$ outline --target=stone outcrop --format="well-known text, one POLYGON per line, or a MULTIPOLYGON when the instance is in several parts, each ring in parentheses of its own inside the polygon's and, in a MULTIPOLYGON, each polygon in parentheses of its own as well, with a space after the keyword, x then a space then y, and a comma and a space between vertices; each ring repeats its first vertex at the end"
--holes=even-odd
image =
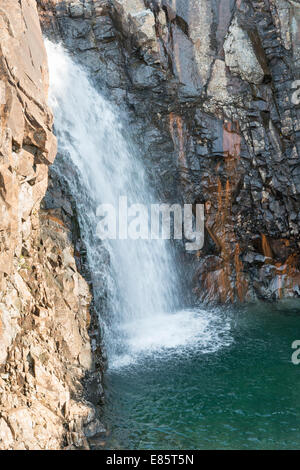
POLYGON ((263 82, 265 74, 263 66, 259 63, 259 59, 256 54, 254 48, 254 44, 252 44, 251 38, 245 30, 239 25, 237 16, 235 16, 229 28, 227 36, 224 42, 224 47, 225 63, 227 67, 229 67, 231 73, 240 77, 245 81, 259 85, 263 82))
MULTIPOLYGON (((40 205, 48 186, 48 167, 54 160, 56 153, 56 140, 52 132, 52 116, 47 104, 48 75, 47 62, 35 0, 8 1, 0 0, 0 113, 1 123, 0 146, 0 395, 0 449, 28 449, 89 448, 87 437, 104 431, 86 391, 87 384, 99 380, 99 376, 96 372, 96 357, 91 348, 91 318, 89 306, 91 297, 89 286, 78 271, 73 247, 74 233, 70 220, 65 220, 60 211, 40 209, 40 205)), ((97 395, 101 400, 101 389, 97 395)))
POLYGON ((40 0, 38 4, 43 28, 46 34, 55 39, 62 39, 65 45, 90 72, 95 84, 119 105, 125 106, 133 137, 139 144, 151 177, 162 199, 174 202, 204 203, 206 210, 206 241, 203 251, 182 255, 183 262, 187 264, 189 273, 193 273, 194 292, 198 298, 223 302, 252 299, 275 299, 300 296, 299 220, 299 100, 295 94, 299 77, 299 33, 300 5, 298 1, 278 0, 111 0, 80 0, 74 1, 40 0))

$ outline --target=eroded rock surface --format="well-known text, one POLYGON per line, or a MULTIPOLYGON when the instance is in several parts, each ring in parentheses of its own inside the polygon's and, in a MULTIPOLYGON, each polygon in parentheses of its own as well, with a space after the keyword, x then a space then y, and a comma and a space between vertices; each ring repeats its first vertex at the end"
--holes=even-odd
POLYGON ((95 404, 102 398, 101 373, 103 363, 97 318, 90 305, 94 279, 87 284, 88 271, 76 218, 76 206, 64 182, 53 171, 48 185, 48 168, 55 158, 56 144, 52 131, 52 117, 47 105, 47 63, 36 8, 37 3, 44 32, 53 39, 62 41, 81 64, 88 69, 95 85, 124 111, 132 134, 162 202, 204 203, 206 215, 206 240, 204 248, 196 253, 185 253, 182 244, 181 262, 187 265, 196 298, 223 302, 261 298, 300 297, 299 225, 300 221, 299 118, 300 109, 299 76, 300 58, 299 37, 300 5, 298 1, 277 0, 37 0, 4 1, 0 0, 0 115, 1 119, 0 172, 0 399, 0 449, 89 448, 94 438, 104 433, 95 404), (47 196, 40 208, 47 189, 47 196))
MULTIPOLYGON (((64 220, 61 213, 54 210, 40 210, 40 205, 48 186, 48 167, 54 160, 56 153, 56 140, 52 132, 52 116, 47 104, 48 73, 46 57, 35 0, 8 1, 0 0, 0 113, 1 123, 0 146, 0 379, 0 449, 28 449, 89 448, 87 437, 104 431, 98 419, 96 407, 88 400, 86 391, 87 383, 96 380, 97 354, 93 354, 89 335, 91 322, 89 306, 91 298, 89 286, 79 273, 75 260, 73 244, 74 238, 71 224, 64 220)), ((97 398, 101 399, 101 389, 97 398)))
POLYGON ((245 0, 83 0, 72 1, 39 0, 40 14, 44 31, 54 39, 61 39, 81 63, 90 70, 93 81, 118 104, 125 106, 133 136, 139 144, 146 164, 163 201, 204 203, 206 210, 206 241, 204 249, 197 253, 183 255, 183 261, 189 264, 189 271, 194 273, 194 292, 199 298, 224 302, 257 298, 270 299, 299 296, 299 216, 300 175, 299 168, 299 100, 291 100, 299 78, 299 35, 300 5, 298 1, 276 0, 249 1, 245 0))

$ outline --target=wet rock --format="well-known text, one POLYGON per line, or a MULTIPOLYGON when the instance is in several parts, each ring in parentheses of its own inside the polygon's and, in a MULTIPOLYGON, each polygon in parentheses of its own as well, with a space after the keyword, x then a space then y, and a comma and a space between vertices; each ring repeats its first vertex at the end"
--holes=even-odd
MULTIPOLYGON (((299 155, 299 109, 291 101, 294 80, 298 78, 299 49, 297 28, 299 13, 298 4, 282 0, 273 0, 268 3, 225 0, 212 3, 206 0, 160 0, 143 1, 118 0, 102 9, 102 2, 92 2, 94 18, 101 18, 102 33, 98 32, 92 59, 79 53, 78 60, 90 68, 92 79, 97 75, 96 85, 121 107, 125 106, 131 134, 140 147, 150 178, 162 199, 172 202, 190 202, 201 201, 206 204, 206 247, 193 258, 182 254, 193 273, 200 269, 202 278, 195 276, 195 292, 205 298, 234 301, 254 297, 267 298, 285 295, 296 295, 298 264, 289 260, 291 255, 298 256, 298 195, 300 187, 297 162, 299 155), (271 263, 286 266, 286 272, 276 290, 271 276, 278 280, 276 270, 269 268, 269 258, 262 249, 262 234, 267 234, 269 241, 287 239, 290 245, 284 248, 282 257, 278 248, 271 263), (269 271, 263 289, 257 288, 264 264, 269 271), (221 260, 212 271, 208 268, 210 256, 217 256, 221 260), (273 293, 268 293, 268 285, 273 293)), ((79 38, 73 38, 69 46, 74 51, 78 50, 79 38)), ((82 21, 65 15, 70 21, 82 21)), ((85 22, 92 26, 92 21, 86 17, 85 22)), ((45 22, 44 31, 50 32, 45 22)))
POLYGON ((97 437, 97 438, 102 436, 105 435, 106 431, 106 430, 99 420, 95 420, 90 423, 85 427, 84 432, 87 437, 88 438, 97 437))
POLYGON ((93 29, 96 40, 100 41, 113 39, 115 36, 115 32, 113 24, 111 18, 107 16, 102 16, 98 18, 97 18, 94 25, 93 29))
POLYGON ((137 88, 145 89, 149 88, 153 88, 158 85, 160 81, 156 71, 153 67, 148 66, 145 64, 136 64, 138 65, 130 70, 130 75, 133 85, 137 88))

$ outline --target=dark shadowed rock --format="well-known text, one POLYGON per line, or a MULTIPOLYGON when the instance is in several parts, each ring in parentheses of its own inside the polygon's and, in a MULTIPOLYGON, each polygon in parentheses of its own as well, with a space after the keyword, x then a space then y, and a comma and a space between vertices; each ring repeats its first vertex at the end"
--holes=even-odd
POLYGON ((205 202, 207 247, 196 255, 186 254, 187 264, 197 271, 197 264, 201 267, 202 282, 196 275, 195 291, 203 297, 214 298, 221 301, 243 300, 250 297, 275 298, 298 295, 299 271, 299 147, 299 105, 293 103, 293 82, 299 78, 299 37, 298 30, 300 11, 298 3, 280 0, 250 2, 226 0, 118 0, 109 2, 81 1, 85 9, 91 9, 91 17, 71 16, 68 0, 64 9, 53 1, 41 1, 41 18, 45 33, 57 38, 63 37, 65 43, 90 70, 99 87, 126 110, 132 135, 139 145, 151 178, 163 200, 174 202, 205 202), (217 256, 221 260, 215 267, 215 275, 209 268, 209 256, 217 256), (267 273, 263 289, 258 287, 265 263, 267 273), (282 245, 284 239, 284 249, 274 249, 270 258, 268 247, 282 245), (74 31, 85 31, 84 36, 74 35, 74 31), (62 20, 68 25, 64 30, 62 20))

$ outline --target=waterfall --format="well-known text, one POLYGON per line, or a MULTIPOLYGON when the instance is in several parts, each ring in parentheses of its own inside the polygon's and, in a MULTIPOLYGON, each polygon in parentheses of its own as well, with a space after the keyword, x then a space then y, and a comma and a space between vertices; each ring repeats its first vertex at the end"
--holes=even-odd
POLYGON ((55 116, 55 131, 58 138, 59 154, 54 166, 61 178, 65 178, 76 202, 82 237, 87 249, 87 257, 93 280, 98 279, 94 286, 95 304, 105 276, 109 293, 108 313, 100 312, 102 326, 110 367, 119 367, 136 361, 141 355, 185 346, 193 342, 201 336, 203 342, 215 347, 215 342, 208 331, 209 315, 204 316, 192 310, 184 311, 181 304, 180 281, 171 248, 171 242, 167 240, 107 240, 100 243, 96 232, 97 224, 96 209, 99 204, 112 204, 118 208, 119 197, 126 196, 129 204, 138 203, 148 205, 157 198, 149 183, 143 164, 143 157, 128 137, 125 125, 121 121, 117 110, 95 89, 84 70, 72 60, 62 46, 46 41, 50 74, 50 87, 49 100, 55 116), (103 248, 108 251, 110 260, 110 275, 107 275, 103 262, 103 248), (72 178, 66 176, 69 166, 73 166, 72 178))

